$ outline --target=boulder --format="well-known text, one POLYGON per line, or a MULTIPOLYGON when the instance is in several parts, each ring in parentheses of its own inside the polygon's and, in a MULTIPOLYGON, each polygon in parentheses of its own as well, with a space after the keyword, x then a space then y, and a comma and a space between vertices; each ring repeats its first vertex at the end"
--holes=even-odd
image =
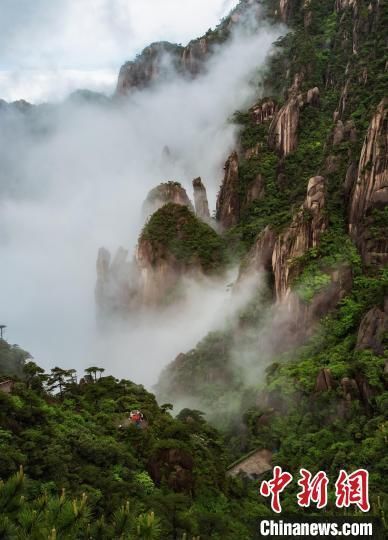
POLYGON ((270 147, 278 151, 281 156, 286 156, 297 148, 297 133, 299 124, 300 110, 300 103, 297 97, 291 97, 276 114, 271 123, 269 131, 268 142, 270 147))

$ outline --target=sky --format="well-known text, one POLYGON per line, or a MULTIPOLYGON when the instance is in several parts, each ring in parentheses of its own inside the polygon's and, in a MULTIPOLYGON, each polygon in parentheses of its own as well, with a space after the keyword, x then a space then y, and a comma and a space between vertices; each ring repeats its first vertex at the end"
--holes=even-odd
POLYGON ((110 93, 114 90, 120 65, 131 59, 147 45, 155 41, 164 40, 184 44, 206 32, 208 28, 213 27, 237 4, 235 0, 15 0, 0 0, 0 98, 9 101, 24 99, 31 102, 58 101, 75 89, 83 88, 110 93))

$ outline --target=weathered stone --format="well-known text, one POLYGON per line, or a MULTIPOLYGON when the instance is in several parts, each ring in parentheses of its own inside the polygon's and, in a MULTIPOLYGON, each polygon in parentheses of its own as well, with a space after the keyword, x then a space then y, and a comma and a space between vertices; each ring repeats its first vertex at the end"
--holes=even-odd
POLYGON ((253 158, 254 157, 258 156, 263 145, 263 143, 259 142, 253 147, 246 150, 244 155, 245 159, 249 160, 253 158))
POLYGON ((325 173, 327 174, 331 174, 337 172, 338 172, 341 162, 341 157, 337 155, 330 155, 326 158, 325 165, 325 173))
POLYGON ((272 254, 276 239, 276 235, 268 225, 258 236, 253 246, 240 266, 239 274, 236 285, 240 285, 244 280, 249 278, 253 275, 265 271, 272 272, 272 254))
POLYGON ((162 80, 179 70, 182 55, 184 49, 180 46, 166 42, 160 42, 152 44, 145 48, 139 56, 134 61, 126 62, 121 68, 119 74, 116 90, 117 95, 124 95, 135 89, 140 89, 146 87, 156 80, 162 80))
POLYGON ((267 99, 262 100, 251 109, 252 118, 256 124, 263 124, 272 120, 274 116, 277 111, 277 106, 276 102, 272 99, 265 98, 267 99))
POLYGON ((325 392, 331 390, 335 387, 335 382, 332 376, 330 369, 324 368, 323 368, 318 373, 314 390, 315 392, 320 393, 325 392))
POLYGON ((354 184, 357 180, 358 166, 356 162, 352 161, 349 165, 346 173, 344 185, 344 193, 347 198, 348 198, 350 194, 354 184))
POLYGON ((237 224, 240 216, 239 180, 239 161, 237 152, 233 152, 226 162, 224 168, 225 172, 223 181, 217 198, 216 211, 216 218, 223 228, 227 229, 237 224))
POLYGON ((341 379, 340 384, 342 392, 343 392, 344 398, 346 401, 350 401, 354 399, 358 399, 360 395, 358 387, 356 382, 353 378, 345 377, 341 379))
POLYGON ((307 104, 314 106, 319 106, 320 100, 320 95, 319 88, 315 87, 307 91, 307 99, 306 97, 307 104))
POLYGON ((195 211, 199 218, 206 222, 210 222, 210 215, 206 189, 200 177, 193 180, 194 195, 195 211))
POLYGON ((279 0, 279 13, 280 17, 283 22, 287 23, 292 15, 297 4, 298 3, 294 0, 279 0))
POLYGON ((286 156, 297 148, 297 135, 300 113, 300 103, 297 97, 291 97, 276 114, 271 123, 269 131, 268 142, 270 147, 277 150, 281 156, 286 156))
POLYGON ((375 354, 382 355, 384 354, 383 338, 388 331, 388 301, 386 301, 386 310, 382 311, 379 307, 375 307, 368 311, 366 315, 363 318, 360 325, 358 333, 356 349, 360 350, 369 349, 373 350, 375 354))
POLYGON ((151 190, 148 194, 142 208, 143 219, 145 219, 166 204, 171 203, 187 206, 190 210, 194 210, 191 202, 185 190, 179 182, 169 182, 163 183, 151 190))
POLYGON ((324 178, 320 176, 316 176, 309 180, 306 199, 299 211, 295 216, 290 226, 278 239, 275 245, 272 258, 272 265, 274 270, 275 280, 275 290, 278 301, 282 301, 290 294, 291 290, 290 286, 293 276, 294 278, 292 261, 301 256, 309 249, 317 246, 321 234, 326 230, 327 224, 327 218, 324 212, 326 183, 324 178))
POLYGON ((357 178, 353 186, 350 202, 349 217, 349 232, 359 249, 364 263, 381 265, 388 262, 388 236, 387 231, 377 239, 370 230, 373 225, 373 211, 384 208, 388 203, 388 123, 387 106, 388 100, 384 99, 380 103, 368 129, 362 149, 358 169, 357 178))
POLYGON ((242 210, 249 206, 252 202, 256 200, 260 200, 264 198, 265 191, 264 186, 264 180, 261 174, 258 174, 253 181, 248 184, 242 210))
POLYGON ((333 131, 333 144, 334 146, 340 144, 344 139, 344 125, 342 121, 338 120, 333 131))
POLYGON ((184 48, 181 61, 183 70, 188 73, 192 75, 196 75, 200 72, 207 57, 209 53, 209 44, 207 38, 203 37, 192 41, 184 48))
POLYGON ((361 400, 367 409, 370 407, 370 403, 375 394, 370 385, 366 377, 363 374, 359 373, 355 375, 355 380, 357 384, 360 395, 361 400))
POLYGON ((8 394, 12 392, 14 385, 14 381, 10 380, 2 380, 4 381, 0 381, 0 392, 6 393, 8 394))

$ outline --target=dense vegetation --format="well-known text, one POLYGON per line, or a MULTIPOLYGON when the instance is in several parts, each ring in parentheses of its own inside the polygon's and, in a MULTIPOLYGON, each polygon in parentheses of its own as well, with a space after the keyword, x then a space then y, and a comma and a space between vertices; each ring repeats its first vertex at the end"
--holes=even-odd
POLYGON ((167 257, 172 254, 180 262, 188 266, 199 264, 205 273, 213 273, 222 270, 226 262, 226 245, 221 237, 208 225, 200 220, 185 206, 172 203, 168 203, 155 212, 150 218, 144 228, 140 240, 149 242, 156 257, 167 257))
MULTIPOLYGON (((363 317, 374 305, 382 309, 388 292, 387 269, 364 265, 348 233, 348 192, 344 181, 350 163, 357 163, 368 125, 386 89, 385 59, 383 52, 388 11, 386 5, 360 1, 356 14, 351 7, 334 11, 333 2, 312 1, 308 3, 293 2, 289 21, 292 31, 277 42, 277 53, 272 57, 263 87, 266 94, 277 100, 279 109, 284 103, 295 76, 299 74, 301 94, 317 85, 320 93, 319 107, 304 106, 300 112, 297 149, 283 158, 268 143, 270 122, 256 123, 251 110, 236 113, 235 120, 240 126, 239 193, 242 208, 250 183, 259 173, 264 180, 265 196, 244 209, 238 224, 226 233, 227 240, 232 242, 237 252, 248 252, 261 230, 269 225, 277 234, 285 229, 305 197, 308 178, 322 174, 328 183, 326 208, 328 227, 319 244, 293 263, 298 270, 292 286, 307 305, 330 281, 330 272, 346 265, 352 277, 352 286, 336 311, 325 318, 318 333, 303 347, 269 360, 259 347, 260 328, 265 326, 266 313, 270 316, 272 280, 268 280, 269 299, 258 294, 234 322, 228 322, 224 331, 210 334, 194 349, 176 360, 161 377, 158 393, 183 399, 210 413, 210 418, 225 431, 230 450, 235 458, 258 447, 274 450, 273 462, 294 473, 302 466, 314 471, 325 470, 334 477, 340 468, 354 469, 362 466, 370 470, 374 513, 386 513, 388 506, 386 483, 387 397, 387 336, 383 336, 380 352, 356 348, 357 334, 363 317), (337 144, 333 142, 333 119, 335 111, 342 108, 342 118, 352 120, 356 135, 337 144), (332 386, 327 392, 318 389, 318 376, 326 368, 332 377, 332 386), (356 380, 365 391, 346 397, 346 380, 356 380), (251 157, 247 151, 253 148, 259 148, 251 157)), ((368 218, 371 232, 379 238, 387 236, 386 207, 375 211, 368 218)), ((285 495, 287 510, 296 510, 293 490, 285 495)), ((273 2, 267 1, 268 13, 273 14, 273 2)))
MULTIPOLYGON (((153 395, 131 382, 101 375, 99 368, 92 366, 78 383, 74 371, 55 368, 47 375, 34 362, 27 362, 21 379, 13 375, 14 386, 11 394, 0 392, 0 479, 12 478, 0 486, 0 538, 58 539, 91 538, 194 538, 251 538, 255 517, 266 511, 259 502, 255 487, 243 487, 241 483, 225 477, 226 466, 229 460, 221 435, 204 421, 201 412, 185 409, 174 419, 169 412, 171 405, 158 406, 153 395), (125 420, 132 409, 141 409, 147 421, 141 429, 125 420), (54 394, 47 391, 51 387, 57 388, 54 394)), ((0 371, 8 358, 0 353, 0 371)))

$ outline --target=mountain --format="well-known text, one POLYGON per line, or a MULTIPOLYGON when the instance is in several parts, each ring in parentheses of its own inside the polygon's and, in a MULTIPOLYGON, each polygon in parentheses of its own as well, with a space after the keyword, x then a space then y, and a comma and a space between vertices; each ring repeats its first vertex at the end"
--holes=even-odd
MULTIPOLYGON (((178 181, 163 182, 150 191, 142 208, 143 222, 134 254, 121 247, 114 257, 103 247, 97 255, 96 311, 100 322, 117 318, 125 325, 130 315, 182 305, 187 279, 212 284, 237 268, 229 300, 232 307, 248 297, 219 330, 209 332, 193 349, 181 352, 161 373, 154 396, 135 383, 97 375, 99 368, 91 368, 79 382, 73 373, 56 368, 46 375, 19 349, 0 342, 0 372, 15 382, 11 393, 0 392, 0 477, 10 479, 0 487, 0 507, 6 518, 0 522, 0 537, 12 538, 11 531, 39 530, 33 512, 43 507, 42 537, 56 525, 60 538, 218 538, 236 540, 253 538, 258 518, 271 514, 268 500, 259 495, 255 476, 233 478, 228 467, 258 454, 266 457, 257 477, 270 478, 269 466, 279 465, 296 477, 301 468, 326 472, 333 484, 340 470, 369 470, 371 513, 386 520, 388 508, 386 451, 388 388, 388 147, 386 34, 388 7, 379 0, 244 0, 216 29, 184 46, 164 42, 151 44, 136 59, 122 65, 113 104, 175 76, 193 81, 208 69, 208 59, 230 38, 234 26, 257 18, 269 25, 283 23, 284 35, 274 45, 255 100, 232 117, 239 137, 226 161, 213 217, 210 213, 206 187, 200 178, 193 179, 193 201, 178 181), (140 430, 127 419, 130 410, 142 410, 146 422, 140 430), (55 496, 62 486, 77 500, 71 509, 65 496, 55 496), (57 521, 51 508, 63 509, 57 521), (12 477, 21 463, 25 472, 12 477), (19 493, 25 494, 25 516, 19 493), (100 520, 93 523, 91 509, 100 520), (15 355, 17 370, 10 369, 15 355), (33 500, 44 491, 43 499, 33 500)), ((282 494, 283 511, 298 514, 295 486, 282 494)), ((328 515, 346 515, 329 500, 328 515)), ((98 99, 85 93, 81 99, 98 99)))
POLYGON ((385 43, 386 6, 376 2, 295 2, 266 3, 268 17, 281 17, 291 31, 277 42, 263 85, 267 96, 259 99, 249 110, 236 113, 235 120, 241 127, 238 145, 226 162, 224 178, 217 198, 216 229, 234 254, 241 256, 239 284, 256 274, 258 289, 265 273, 267 288, 264 301, 259 294, 224 331, 207 336, 193 351, 184 351, 164 370, 156 390, 160 398, 197 406, 227 430, 236 456, 259 447, 276 448, 276 463, 297 470, 310 453, 315 456, 314 468, 328 468, 334 472, 339 460, 339 445, 347 447, 352 465, 365 467, 376 475, 375 489, 381 494, 381 431, 384 421, 387 363, 387 206, 388 198, 386 64, 382 53, 385 43), (357 424, 360 434, 356 441, 350 434, 357 424), (243 424, 236 428, 236 418, 244 418, 243 424), (273 316, 269 325, 265 317, 265 311, 273 316), (301 442, 295 447, 295 436, 301 442))

